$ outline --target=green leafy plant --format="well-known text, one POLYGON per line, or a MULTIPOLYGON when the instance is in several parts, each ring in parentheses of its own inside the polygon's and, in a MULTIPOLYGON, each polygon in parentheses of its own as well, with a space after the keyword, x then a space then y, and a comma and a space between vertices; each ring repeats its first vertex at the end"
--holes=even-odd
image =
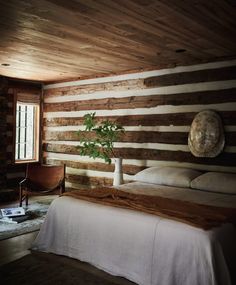
POLYGON ((99 158, 104 159, 107 163, 111 164, 111 156, 115 157, 114 148, 114 142, 118 140, 121 134, 124 133, 124 128, 118 124, 108 120, 103 121, 99 124, 96 120, 95 116, 96 112, 84 115, 84 121, 85 131, 79 131, 78 133, 80 145, 76 147, 80 150, 80 155, 84 156, 88 156, 92 158, 99 158))

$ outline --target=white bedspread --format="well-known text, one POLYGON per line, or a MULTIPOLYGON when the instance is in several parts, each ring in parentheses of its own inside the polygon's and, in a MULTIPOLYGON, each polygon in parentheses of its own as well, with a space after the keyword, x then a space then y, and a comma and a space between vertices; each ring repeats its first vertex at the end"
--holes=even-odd
POLYGON ((231 284, 227 265, 233 264, 236 252, 236 233, 234 227, 228 224, 214 230, 206 231, 178 222, 152 215, 134 211, 95 204, 65 196, 55 199, 50 207, 43 225, 33 245, 33 249, 64 255, 88 262, 114 275, 123 276, 141 285, 227 285, 231 284))

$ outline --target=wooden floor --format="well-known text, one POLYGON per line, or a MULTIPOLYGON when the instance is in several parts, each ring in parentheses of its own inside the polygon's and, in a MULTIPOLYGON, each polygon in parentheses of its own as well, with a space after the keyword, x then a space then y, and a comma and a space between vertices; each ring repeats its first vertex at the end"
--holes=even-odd
MULTIPOLYGON (((0 241, 0 265, 2 265, 23 257, 23 256, 31 253, 30 249, 31 245, 38 233, 38 231, 29 233, 15 237, 0 241)), ((121 285, 135 285, 135 284, 123 278, 113 276, 102 271, 86 263, 82 262, 62 256, 58 256, 58 258, 69 260, 74 263, 77 262, 78 266, 83 269, 99 276, 106 275, 110 280, 114 282, 114 284, 121 285)), ((10 207, 18 204, 16 203, 7 204, 1 205, 0 204, 0 208, 10 207)), ((33 197, 33 201, 34 200, 38 198, 33 197)), ((29 203, 33 202, 32 199, 29 203)))
POLYGON ((38 232, 31 232, 33 233, 29 233, 12 238, 0 241, 0 265, 11 262, 12 261, 18 259, 27 254, 31 254, 29 249, 38 232))

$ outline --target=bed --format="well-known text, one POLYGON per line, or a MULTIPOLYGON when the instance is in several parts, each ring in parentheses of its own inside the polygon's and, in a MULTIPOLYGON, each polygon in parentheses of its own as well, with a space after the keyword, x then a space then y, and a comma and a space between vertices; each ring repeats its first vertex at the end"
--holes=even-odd
MULTIPOLYGON (((69 196, 63 196, 54 200, 49 209, 43 225, 32 247, 33 249, 67 256, 87 262, 107 272, 117 276, 122 276, 140 285, 231 285, 235 280, 233 275, 236 256, 236 233, 235 226, 231 223, 225 223, 207 230, 181 222, 175 219, 128 209, 99 204, 84 200, 76 199, 69 196)), ((119 186, 118 189, 125 192, 143 194, 153 197, 164 197, 219 207, 236 208, 235 174, 207 173, 203 174, 193 170, 166 167, 161 169, 153 167, 138 173, 135 177, 136 181, 119 186)))

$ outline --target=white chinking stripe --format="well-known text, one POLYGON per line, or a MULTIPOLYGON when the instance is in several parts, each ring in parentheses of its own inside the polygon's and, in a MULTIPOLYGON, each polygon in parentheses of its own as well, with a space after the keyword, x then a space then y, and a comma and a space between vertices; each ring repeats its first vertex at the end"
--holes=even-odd
MULTIPOLYGON (((66 188, 68 188, 77 189, 77 190, 82 188, 83 189, 90 189, 90 186, 78 183, 72 182, 67 182, 66 180, 65 184, 66 188)), ((93 186, 92 184, 91 188, 94 188, 98 186, 93 186)), ((130 182, 125 180, 124 179, 124 183, 130 182)))
MULTIPOLYGON (((165 150, 176 151, 180 151, 189 152, 190 151, 187 145, 176 144, 152 143, 131 143, 121 142, 117 142, 113 144, 115 148, 129 148, 154 149, 165 150)), ((43 141, 43 143, 47 143, 59 145, 65 145, 76 146, 80 145, 80 142, 78 141, 43 141)), ((235 153, 236 151, 236 147, 234 146, 229 146, 225 147, 224 151, 227 152, 235 153)))
MULTIPOLYGON (((127 131, 151 131, 170 132, 188 132, 190 128, 190 126, 123 126, 126 132, 127 131)), ((44 131, 55 131, 59 132, 70 131, 84 131, 85 129, 85 127, 81 125, 82 126, 76 125, 78 126, 56 126, 44 127, 44 131)))
POLYGON ((81 184, 77 183, 73 183, 69 182, 66 181, 65 183, 65 187, 68 188, 79 189, 87 187, 86 186, 86 185, 81 184))
MULTIPOLYGON (((134 148, 151 149, 168 150, 179 151, 177 150, 188 152, 189 150, 187 146, 187 145, 168 144, 156 143, 126 143, 120 142, 122 143, 114 143, 114 147, 117 148, 134 148)), ((65 145, 76 146, 80 144, 79 141, 44 141, 44 143, 49 143, 59 145, 65 145)))
MULTIPOLYGON (((94 170, 80 169, 68 167, 66 167, 66 173, 68 174, 77 175, 93 177, 103 177, 110 178, 112 179, 114 174, 112 173, 114 172, 110 172, 98 171, 94 170)), ((124 174, 123 177, 123 178, 127 180, 131 180, 133 177, 133 175, 124 174)))
MULTIPOLYGON (((236 167, 225 166, 211 165, 199 164, 183 162, 171 161, 167 161, 147 160, 125 159, 123 159, 123 165, 145 166, 146 167, 162 167, 166 166, 179 167, 183 167, 201 170, 210 171, 228 172, 232 172, 236 173, 236 167)), ((82 157, 78 155, 65 154, 57 153, 47 153, 47 158, 49 159, 70 161, 81 162, 81 161, 89 163, 95 162, 95 160, 91 158, 87 157, 82 157)), ((104 161, 100 159, 96 159, 96 162, 104 162, 104 161)))
MULTIPOLYGON (((61 160, 71 160, 81 162, 87 162, 85 163, 94 162, 104 163, 104 160, 100 159, 101 158, 96 158, 96 160, 93 159, 88 157, 89 156, 83 156, 72 154, 57 153, 53 152, 45 152, 45 157, 50 158, 61 160)), ((112 162, 114 163, 113 159, 112 162)))
MULTIPOLYGON (((204 82, 187 84, 168 86, 160 87, 134 90, 120 91, 95 91, 92 93, 86 94, 59 96, 50 97, 44 99, 44 103, 54 103, 80 101, 96 99, 115 98, 122 98, 134 96, 139 96, 162 95, 166 95, 184 93, 205 91, 216 90, 221 90, 228 89, 236 87, 236 80, 229 80, 225 81, 204 82)), ((69 94, 69 89, 68 92, 69 94)))
POLYGON ((232 153, 236 153, 236 147, 234 146, 228 146, 224 148, 224 151, 227 152, 232 153))
MULTIPOLYGON (((214 109, 220 111, 235 111, 236 107, 236 102, 227 103, 196 105, 183 105, 179 106, 167 105, 163 105, 155 107, 149 108, 124 109, 108 110, 91 110, 91 111, 96 111, 96 116, 111 116, 134 115, 141 115, 162 114, 188 112, 198 112, 207 109, 214 109)), ((79 111, 57 112, 44 112, 44 118, 60 118, 64 117, 68 118, 75 117, 82 117, 89 112, 86 110, 84 111, 79 111)))
MULTIPOLYGON (((145 131, 174 132, 189 132, 190 128, 190 126, 175 126, 172 125, 168 126, 123 126, 126 132, 127 131, 145 131)), ((56 126, 44 127, 44 131, 53 131, 57 132, 74 131, 84 131, 85 129, 85 127, 81 125, 73 126, 67 125, 69 126, 56 126)), ((224 130, 227 132, 236 131, 236 126, 226 126, 228 125, 224 126, 224 130)))
POLYGON ((231 60, 229 61, 223 61, 210 63, 200 64, 189 66, 180 66, 178 67, 159 70, 150 71, 133 73, 114 76, 96 78, 92 79, 79 80, 75 81, 66 82, 44 85, 43 88, 44 90, 50 89, 71 86, 77 86, 91 84, 102 83, 120 81, 125 80, 146 78, 148 77, 161 75, 168 74, 184 72, 188 72, 200 70, 211 69, 219 68, 236 65, 236 60, 231 60))

